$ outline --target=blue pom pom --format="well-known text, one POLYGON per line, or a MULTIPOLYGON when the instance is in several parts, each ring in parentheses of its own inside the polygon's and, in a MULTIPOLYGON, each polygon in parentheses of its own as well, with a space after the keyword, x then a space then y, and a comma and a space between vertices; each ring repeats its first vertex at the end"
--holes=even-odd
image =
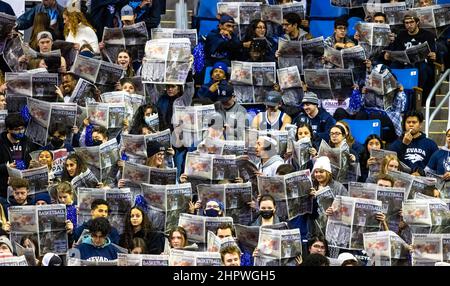
POLYGON ((25 170, 26 168, 25 162, 22 160, 18 160, 14 161, 16 162, 16 168, 20 170, 25 170))
POLYGON ((128 161, 128 157, 124 151, 121 156, 121 160, 126 161, 128 161))
POLYGON ((203 69, 205 66, 204 43, 199 43, 193 50, 193 55, 194 59, 193 68, 195 73, 200 73, 203 69))
POLYGON ((352 112, 358 112, 361 108, 363 104, 363 101, 362 96, 359 90, 358 89, 354 89, 350 98, 349 105, 349 111, 352 112))
POLYGON ((26 105, 21 109, 20 114, 21 112, 21 117, 23 118, 26 123, 30 122, 31 118, 31 115, 27 106, 26 105))
POLYGON ((93 146, 93 139, 92 135, 94 127, 92 124, 89 124, 86 128, 85 142, 86 146, 93 146))
POLYGON ((146 212, 148 212, 148 207, 147 203, 142 195, 137 195, 135 199, 135 205, 140 207, 146 212))

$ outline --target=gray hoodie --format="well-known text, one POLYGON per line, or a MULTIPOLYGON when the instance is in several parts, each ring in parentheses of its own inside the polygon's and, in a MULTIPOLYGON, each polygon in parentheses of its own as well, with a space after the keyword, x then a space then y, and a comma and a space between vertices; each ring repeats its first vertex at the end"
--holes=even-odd
POLYGON ((276 172, 279 166, 283 164, 284 164, 284 160, 278 155, 274 155, 276 156, 271 157, 268 161, 263 164, 261 163, 262 162, 258 163, 258 170, 264 174, 266 176, 276 176, 276 172))

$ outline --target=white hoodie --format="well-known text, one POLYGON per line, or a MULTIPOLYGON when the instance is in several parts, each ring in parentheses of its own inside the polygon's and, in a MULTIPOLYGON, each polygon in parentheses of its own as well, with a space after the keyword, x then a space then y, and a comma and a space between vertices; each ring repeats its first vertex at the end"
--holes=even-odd
POLYGON ((268 161, 263 164, 260 162, 257 167, 258 167, 258 170, 264 174, 266 176, 276 176, 276 172, 279 166, 283 164, 284 164, 284 160, 278 155, 271 157, 268 161))

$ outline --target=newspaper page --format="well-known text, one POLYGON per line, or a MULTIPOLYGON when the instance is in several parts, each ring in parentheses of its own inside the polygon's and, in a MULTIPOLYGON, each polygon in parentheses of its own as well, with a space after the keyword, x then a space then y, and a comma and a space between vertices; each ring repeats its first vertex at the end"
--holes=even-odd
POLYGON ((365 66, 364 61, 367 59, 364 48, 359 45, 353 47, 344 49, 341 50, 342 63, 343 63, 342 67, 346 69, 351 69, 365 66))
POLYGON ((79 187, 97 187, 97 186, 99 182, 97 178, 93 172, 92 172, 88 167, 86 171, 81 173, 77 176, 72 179, 71 183, 72 185, 75 189, 79 187))
POLYGON ((146 43, 145 50, 145 56, 143 60, 143 64, 141 74, 142 78, 142 82, 147 83, 184 84, 188 74, 191 68, 190 55, 191 57, 191 47, 190 40, 186 38, 182 38, 180 39, 163 39, 151 40, 146 43))
POLYGON ((258 245, 257 247, 259 251, 258 255, 255 259, 255 266, 264 266, 287 265, 284 263, 288 262, 289 258, 294 258, 301 255, 301 239, 299 229, 281 230, 261 228, 259 234, 258 245))
POLYGON ((16 23, 16 17, 12 15, 7 14, 2 12, 0 12, 0 37, 1 39, 5 39, 8 38, 9 35, 13 29, 16 23))
POLYGON ((427 41, 426 42, 411 47, 406 49, 402 51, 385 51, 390 54, 390 59, 393 61, 402 62, 400 63, 414 64, 420 62, 422 62, 427 59, 428 56, 431 51, 427 41))
POLYGON ((324 54, 324 40, 323 36, 315 38, 309 40, 301 41, 302 61, 302 70, 307 69, 322 69, 323 65, 321 60, 324 54))
POLYGON ((392 231, 382 231, 378 232, 363 233, 364 239, 364 249, 367 253, 370 258, 369 265, 372 266, 408 266, 408 256, 409 252, 407 243, 400 238, 397 234, 392 231))
POLYGON ((323 213, 330 207, 331 207, 334 200, 334 195, 331 189, 327 186, 328 187, 323 188, 316 193, 316 199, 319 206, 319 210, 323 213))
POLYGON ((434 5, 432 6, 422 7, 410 9, 417 15, 418 19, 419 18, 422 28, 436 28, 445 26, 449 24, 449 19, 444 15, 448 13, 449 5, 434 5))
POLYGON ((274 62, 267 62, 255 63, 247 62, 231 61, 231 74, 230 81, 236 84, 244 84, 256 86, 272 86, 276 81, 275 72, 276 74, 276 66, 274 62))
POLYGON ((205 234, 204 241, 206 244, 207 240, 207 235, 208 231, 216 232, 219 225, 224 224, 228 224, 233 225, 233 219, 230 217, 212 217, 204 216, 205 230, 205 234))
POLYGON ((312 213, 313 211, 313 197, 309 195, 312 187, 311 177, 309 169, 305 170, 291 173, 284 176, 288 211, 288 215, 289 219, 293 218, 299 214, 312 213))
POLYGON ((112 226, 117 229, 118 233, 123 233, 124 227, 123 222, 125 219, 127 213, 131 208, 134 202, 133 195, 130 189, 126 188, 122 189, 111 189, 105 190, 105 199, 108 203, 109 207, 109 214, 108 218, 112 226))
POLYGON ((432 192, 436 187, 437 180, 435 178, 423 177, 418 177, 412 176, 412 182, 410 190, 408 197, 408 199, 413 199, 416 193, 421 193, 432 192))
POLYGON ((232 218, 234 223, 243 224, 250 224, 253 219, 252 214, 252 210, 249 205, 253 198, 252 193, 252 185, 250 181, 246 183, 228 184, 225 185, 225 215, 232 218))
POLYGON ((412 266, 434 266, 436 262, 443 261, 448 261, 448 246, 449 234, 413 234, 412 241, 413 246, 414 250, 412 254, 412 266), (447 249, 444 250, 444 245, 447 249), (445 260, 444 259, 444 253, 445 251, 445 260))
POLYGON ((286 3, 278 5, 271 5, 261 4, 261 19, 265 21, 270 21, 281 25, 283 21, 283 16, 286 14, 291 12, 299 15, 301 19, 305 19, 306 15, 307 3, 305 0, 301 0, 303 1, 298 1, 290 3, 286 3))
POLYGON ((6 118, 8 114, 8 110, 0 110, 0 132, 6 131, 5 130, 5 118, 6 118))
POLYGON ((322 140, 319 148, 318 155, 320 157, 324 156, 329 158, 330 160, 331 165, 335 165, 334 166, 339 168, 341 166, 342 160, 342 153, 340 148, 331 148, 326 141, 322 140))
POLYGON ((72 128, 76 125, 77 113, 77 105, 74 103, 52 103, 51 107, 51 111, 49 125, 49 130, 51 130, 54 125, 58 123, 62 124, 66 129, 66 138, 67 136, 66 142, 69 143, 72 137, 72 128))
POLYGON ((366 16, 371 18, 377 12, 381 12, 386 14, 387 22, 391 26, 395 25, 399 25, 403 24, 403 16, 407 8, 405 2, 391 3, 378 3, 372 2, 363 5, 366 16))
POLYGON ((349 182, 348 187, 349 196, 351 197, 358 198, 370 199, 375 200, 376 198, 377 192, 376 194, 377 188, 377 184, 367 183, 353 182, 349 182))
POLYGON ((118 253, 118 263, 117 261, 118 266, 169 266, 169 256, 167 255, 161 255, 139 254, 132 254, 118 253))
POLYGON ((195 47, 196 46, 198 42, 197 33, 196 29, 183 29, 163 28, 153 28, 151 31, 151 39, 156 40, 154 39, 175 38, 187 38, 189 39, 191 43, 191 47, 195 47))
POLYGON ((128 158, 137 158, 143 160, 147 158, 146 148, 146 144, 145 135, 144 135, 122 134, 122 137, 121 146, 124 152, 128 158))
POLYGON ((7 87, 5 92, 6 96, 8 111, 11 112, 20 112, 23 107, 27 104, 27 98, 32 97, 32 92, 30 75, 25 73, 21 73, 15 72, 14 73, 6 72, 5 75, 5 82, 8 82, 7 87))
POLYGON ((413 180, 412 176, 406 173, 405 173, 398 171, 389 171, 388 174, 394 178, 394 187, 399 188, 404 188, 405 190, 405 198, 409 198, 409 194, 412 186, 413 180))
POLYGON ((105 190, 92 188, 84 188, 82 187, 77 189, 77 199, 78 197, 77 204, 78 209, 77 216, 77 221, 79 225, 91 219, 91 206, 92 202, 96 199, 105 199, 105 190))
POLYGON ((196 266, 222 266, 222 262, 221 258, 220 253, 214 252, 196 252, 196 266))
POLYGON ((176 249, 172 249, 170 250, 169 261, 169 266, 196 266, 196 254, 195 252, 176 249))
POLYGON ((357 8, 362 7, 363 3, 364 4, 368 2, 365 0, 330 0, 330 4, 333 6, 348 8, 357 8))
POLYGON ((183 227, 186 230, 188 237, 190 241, 199 242, 201 242, 199 243, 205 242, 205 217, 196 215, 192 215, 183 213, 181 213, 179 217, 179 220, 178 225, 183 227))
POLYGON ((279 55, 278 60, 278 65, 280 68, 284 68, 292 66, 297 66, 302 73, 302 62, 301 41, 289 41, 279 37, 278 48, 279 55))
POLYGON ((304 169, 305 164, 311 159, 311 156, 308 149, 312 148, 312 143, 310 139, 306 137, 294 142, 293 141, 294 153, 293 159, 297 161, 299 166, 300 166, 300 169, 304 169))
POLYGON ((397 231, 401 219, 400 214, 401 208, 402 210, 403 203, 406 199, 405 194, 405 190, 402 188, 391 188, 378 186, 376 192, 376 199, 382 202, 382 212, 385 214, 387 223, 390 230, 397 231))
POLYGON ((96 94, 95 92, 96 88, 93 84, 86 80, 82 78, 80 78, 77 83, 73 91, 69 100, 69 102, 73 102, 76 103, 81 106, 86 107, 87 102, 88 103, 95 103, 96 94))
POLYGON ((391 32, 389 24, 370 23, 360 22, 355 25, 356 32, 357 30, 359 37, 359 43, 363 43, 367 44, 371 46, 384 47, 390 45, 389 35, 391 32))
POLYGON ((280 86, 282 90, 298 87, 302 87, 300 75, 297 65, 285 68, 277 69, 278 81, 280 86))
MULTIPOLYGON (((27 69, 24 64, 19 62, 19 58, 24 54, 22 47, 22 41, 21 37, 14 37, 11 39, 9 39, 2 44, 0 48, 1 52, 1 56, 0 59, 2 67, 5 71, 9 72, 17 72, 22 71, 27 69)), ((6 38, 1 38, 4 39, 6 38)))
POLYGON ((104 84, 113 84, 117 83, 122 76, 124 71, 120 65, 107 62, 86 57, 79 55, 78 54, 70 71, 76 75, 92 83, 104 84))
POLYGON ((21 266, 29 266, 29 265, 25 256, 23 255, 21 256, 2 257, 0 257, 0 267, 3 266, 16 266, 14 267, 21 266))
POLYGON ((172 185, 166 185, 166 210, 167 208, 166 216, 165 231, 169 230, 177 226, 178 219, 182 213, 186 213, 189 205, 189 203, 192 199, 192 188, 190 183, 184 183, 186 184, 172 185))
POLYGON ((427 233, 430 231, 432 224, 431 214, 430 211, 429 202, 426 200, 408 200, 403 203, 402 212, 403 210, 403 218, 405 222, 412 228, 413 233, 427 233))

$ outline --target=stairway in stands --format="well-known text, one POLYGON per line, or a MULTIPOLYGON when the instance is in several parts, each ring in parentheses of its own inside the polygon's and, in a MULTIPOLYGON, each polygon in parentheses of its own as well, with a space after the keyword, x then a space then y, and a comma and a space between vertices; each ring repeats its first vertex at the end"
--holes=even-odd
MULTIPOLYGON (((176 11, 175 13, 176 4, 180 1, 176 0, 166 0, 166 14, 162 16, 161 23, 161 27, 164 28, 176 28, 176 11)), ((188 17, 188 25, 189 29, 191 27, 191 23, 192 15, 194 8, 194 2, 196 1, 189 0, 185 0, 185 3, 187 3, 188 17)))
MULTIPOLYGON (((447 101, 440 110, 435 118, 432 122, 430 126, 429 138, 430 138, 436 142, 438 146, 445 146, 445 140, 446 142, 445 133, 447 129, 449 114, 449 105, 447 101)), ((436 105, 440 103, 449 90, 449 81, 444 81, 441 86, 440 90, 438 90, 436 97, 436 105)), ((432 107, 430 110, 430 114, 436 109, 432 107)), ((425 114, 425 108, 421 111, 425 114)))

